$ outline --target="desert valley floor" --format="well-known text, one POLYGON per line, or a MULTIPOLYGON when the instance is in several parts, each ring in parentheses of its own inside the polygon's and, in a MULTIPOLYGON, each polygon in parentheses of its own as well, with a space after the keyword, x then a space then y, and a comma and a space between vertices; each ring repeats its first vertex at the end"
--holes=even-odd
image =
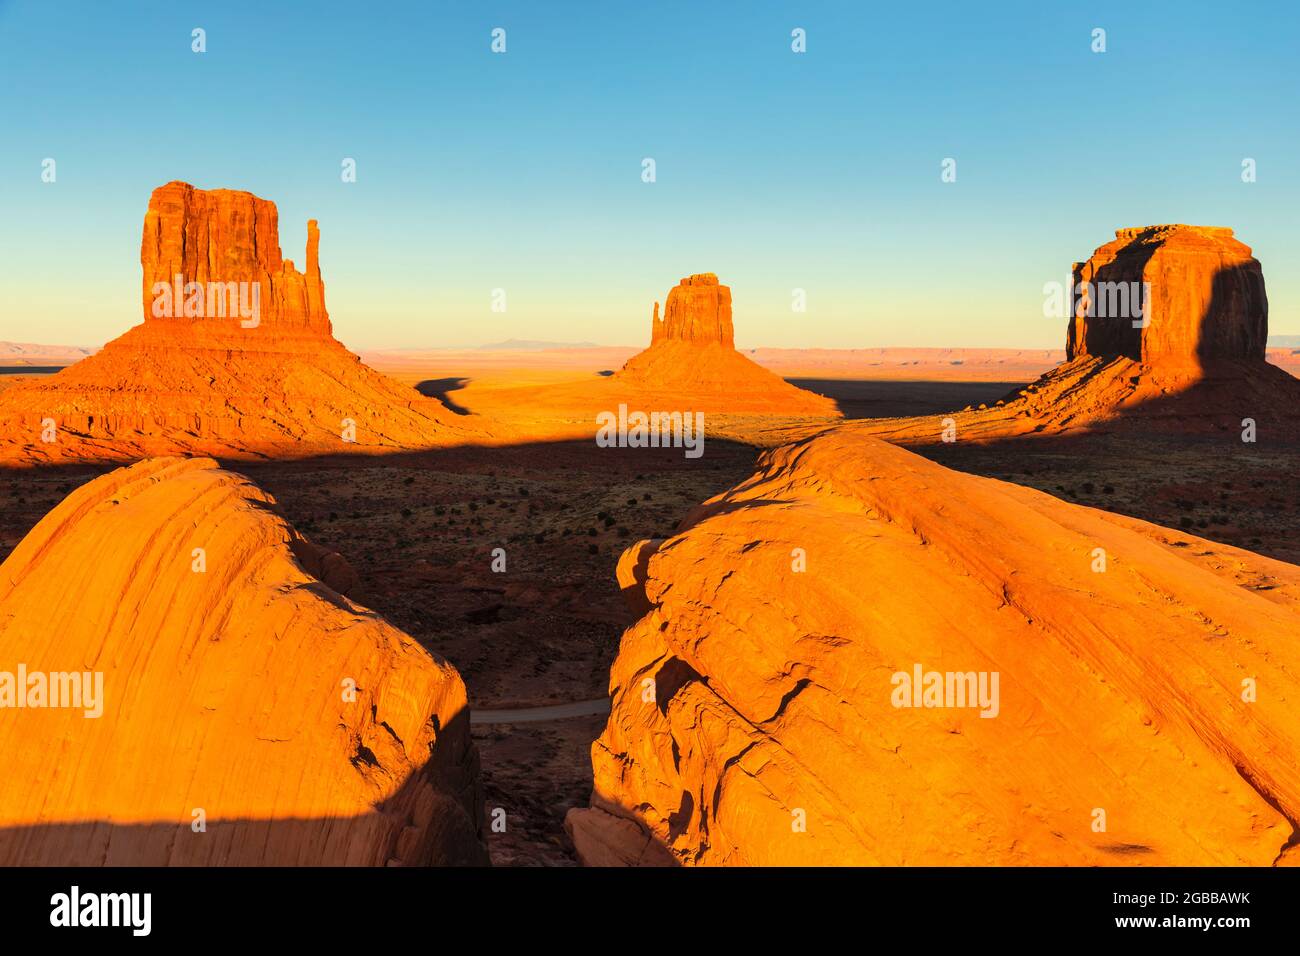
MULTIPOLYGON (((702 459, 688 460, 679 449, 625 450, 599 448, 588 438, 355 457, 325 457, 298 461, 222 462, 274 495, 285 517, 310 539, 345 556, 360 578, 350 595, 449 660, 464 678, 474 711, 537 707, 603 699, 622 632, 636 619, 623 600, 614 574, 619 555, 632 541, 668 536, 693 507, 750 476, 759 446, 709 438, 702 459), (510 574, 492 574, 490 551, 507 548, 510 574)), ((1145 437, 1097 434, 983 443, 933 444, 912 449, 951 468, 1036 488, 1070 502, 1159 523, 1179 548, 1179 531, 1300 564, 1300 446, 1263 442, 1247 452, 1214 436, 1145 437)), ((504 808, 513 825, 487 837, 492 862, 505 865, 574 865, 577 861, 563 822, 568 810, 586 805, 592 788, 591 746, 607 720, 598 713, 562 719, 512 723, 475 723, 487 809, 504 808)), ((848 419, 931 414, 993 402, 1060 362, 1060 353, 896 352, 877 357, 810 353, 769 354, 764 362, 794 383, 833 398, 848 419)), ((365 362, 459 410, 529 420, 537 410, 510 399, 511 387, 582 380, 619 366, 633 350, 604 349, 557 359, 549 353, 369 353, 365 362)), ((105 463, 0 471, 0 561, 70 490, 117 466, 105 463)), ((0 378, 0 390, 45 368, 8 367, 0 378)), ((1295 353, 1269 357, 1294 372, 1295 353)), ((1210 549, 1195 557, 1212 565, 1219 561, 1210 549)), ((1268 580, 1245 583, 1266 591, 1268 580)))

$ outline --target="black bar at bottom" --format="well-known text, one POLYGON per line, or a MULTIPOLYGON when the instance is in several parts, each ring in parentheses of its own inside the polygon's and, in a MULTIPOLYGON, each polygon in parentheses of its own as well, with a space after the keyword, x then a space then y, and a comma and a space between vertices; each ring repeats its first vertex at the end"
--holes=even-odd
POLYGON ((867 942, 879 930, 917 933, 917 941, 1034 941, 1101 937, 1183 941, 1193 935, 1224 944, 1283 933, 1294 927, 1294 903, 1300 895, 1300 869, 732 869, 728 870, 436 869, 32 869, 0 869, 0 917, 6 942, 36 936, 53 941, 76 934, 80 941, 248 942, 277 941, 339 945, 381 942, 376 936, 428 931, 434 944, 441 924, 458 937, 478 935, 485 946, 522 934, 539 943, 560 936, 576 947, 640 934, 648 944, 684 946, 705 939, 765 938, 814 927, 817 937, 828 943, 828 933, 845 932, 867 942))

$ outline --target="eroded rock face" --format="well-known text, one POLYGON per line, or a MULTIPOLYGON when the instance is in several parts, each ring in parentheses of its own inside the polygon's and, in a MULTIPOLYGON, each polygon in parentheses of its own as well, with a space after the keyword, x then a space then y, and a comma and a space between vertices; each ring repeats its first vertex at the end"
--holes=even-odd
MULTIPOLYGON (((253 283, 259 287, 260 318, 282 332, 306 328, 328 337, 331 332, 318 260, 319 230, 315 219, 307 223, 306 274, 297 272, 292 261, 281 258, 276 205, 247 192, 223 189, 201 190, 182 182, 172 182, 153 191, 144 222, 141 247, 144 320, 185 321, 184 308, 175 307, 178 298, 173 295, 174 316, 155 316, 156 284, 173 285, 181 275, 182 297, 185 283, 253 283)), ((221 322, 219 316, 208 316, 206 289, 203 316, 221 322)))
POLYGON ((718 344, 734 349, 734 332, 732 322, 731 290, 728 286, 720 285, 714 273, 703 273, 684 278, 668 293, 663 318, 659 318, 659 303, 655 302, 652 314, 652 345, 663 340, 683 341, 699 344, 718 344))
POLYGON ((97 459, 122 460, 167 454, 212 454, 236 458, 302 456, 490 441, 501 431, 476 416, 456 416, 439 403, 366 367, 332 336, 318 260, 319 229, 309 221, 305 274, 280 255, 275 204, 246 192, 197 189, 181 182, 155 189, 145 217, 141 247, 144 322, 57 375, 16 386, 0 394, 0 461, 15 463, 97 459))
POLYGON ((1233 360, 1264 361, 1267 335, 1267 301, 1261 267, 1247 246, 1234 238, 1231 228, 1178 225, 1162 225, 1117 230, 1115 240, 1098 248, 1087 262, 1076 264, 1074 271, 1077 301, 1067 336, 1067 357, 1128 358, 1155 366, 1233 360))
POLYGON ((669 291, 662 319, 656 302, 652 314, 652 339, 650 347, 631 358, 611 380, 611 391, 624 391, 628 403, 653 408, 691 408, 711 414, 777 414, 839 417, 835 401, 797 387, 746 358, 734 348, 731 288, 720 284, 715 273, 689 275, 669 291))
POLYGON ((993 441, 1021 435, 1103 431, 1218 435, 1236 442, 1248 421, 1264 441, 1300 439, 1300 380, 1266 360, 1267 298, 1260 264, 1228 228, 1168 225, 1120 230, 1085 263, 1074 264, 1075 303, 1067 334, 1067 361, 988 408, 968 408, 946 415, 858 421, 846 427, 897 443, 921 445, 953 440, 993 441))
POLYGON ((634 545, 620 565, 620 584, 642 586, 649 611, 625 633, 611 674, 612 714, 592 753, 595 781, 591 809, 571 811, 567 823, 580 856, 588 863, 730 865, 1267 865, 1296 857, 1290 845, 1300 813, 1300 718, 1292 702, 1300 692, 1300 568, 1112 514, 1076 506, 1027 488, 953 472, 901 449, 842 428, 764 454, 756 476, 695 510, 674 538, 634 545), (897 697, 917 668, 944 675, 940 697, 897 697), (962 688, 997 690, 988 702, 948 697, 948 674, 960 675, 962 688), (1258 696, 1244 700, 1247 677, 1258 696))
POLYGON ((304 569, 304 562, 340 575, 346 566, 337 555, 307 543, 275 512, 273 500, 252 483, 206 459, 154 459, 111 472, 76 490, 41 521, 0 567, 0 670, 102 674, 101 717, 87 717, 83 708, 0 708, 0 744, 8 781, 0 790, 0 865, 364 865, 485 863, 477 753, 470 738, 465 687, 456 671, 374 613, 347 600, 304 569))

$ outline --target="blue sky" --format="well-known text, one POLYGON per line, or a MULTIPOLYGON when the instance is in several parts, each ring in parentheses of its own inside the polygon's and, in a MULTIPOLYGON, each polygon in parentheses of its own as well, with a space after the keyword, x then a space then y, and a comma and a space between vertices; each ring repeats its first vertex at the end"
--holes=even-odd
POLYGON ((249 190, 279 205, 283 253, 302 265, 306 219, 318 218, 328 305, 339 337, 352 348, 470 345, 516 337, 635 345, 648 341, 650 305, 684 274, 714 270, 733 290, 739 346, 1060 346, 1064 323, 1042 317, 1043 288, 1123 227, 1170 221, 1232 226, 1264 264, 1274 333, 1300 332, 1300 241, 1299 14, 1285 3, 1097 3, 907 4, 734 2, 630 3, 121 3, 0 0, 0 340, 97 345, 140 321, 138 239, 149 192, 169 180, 249 190), (57 159, 57 183, 41 183, 41 159, 57 159), (340 181, 342 158, 357 159, 357 183, 340 181), (492 28, 506 29, 507 53, 490 52, 492 28), (791 289, 806 289, 808 312, 791 312, 791 289), (940 162, 957 159, 957 182, 940 182, 940 162), (191 52, 192 28, 207 30, 207 53, 191 52), (791 52, 793 28, 807 30, 807 53, 791 52), (1256 159, 1258 182, 1240 181, 1244 157, 1256 159), (641 182, 642 158, 656 159, 657 182, 641 182), (506 289, 507 312, 490 311, 492 289, 506 289), (1106 29, 1106 53, 1091 52, 1093 28, 1106 29))

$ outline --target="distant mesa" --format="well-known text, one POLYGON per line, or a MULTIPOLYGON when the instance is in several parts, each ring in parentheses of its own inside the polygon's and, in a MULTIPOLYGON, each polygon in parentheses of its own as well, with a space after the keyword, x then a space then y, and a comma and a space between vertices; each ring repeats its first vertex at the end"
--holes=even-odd
POLYGON ((616 387, 631 386, 646 394, 676 403, 689 402, 704 412, 830 417, 840 417, 835 401, 797 387, 745 357, 735 349, 731 289, 710 272, 688 276, 669 291, 661 317, 658 301, 652 308, 650 347, 631 358, 610 380, 616 387))
POLYGON ((1177 225, 1162 225, 1117 230, 1115 240, 1098 248, 1087 262, 1075 265, 1073 272, 1076 288, 1085 290, 1073 313, 1067 338, 1067 359, 1125 357, 1156 369, 1229 360, 1264 362, 1266 345, 1268 305, 1261 267, 1248 246, 1235 239, 1230 228, 1177 225))
POLYGON ((74 346, 33 344, 29 343, 0 342, 0 364, 21 365, 65 365, 82 359, 93 353, 96 349, 74 346))
POLYGON ((641 618, 624 633, 610 677, 611 715, 592 751, 594 790, 589 808, 570 810, 566 823, 580 859, 590 865, 1179 865, 1267 865, 1299 862, 1294 834, 1300 822, 1300 710, 1300 568, 1125 517, 1067 503, 1033 489, 951 471, 902 449, 841 427, 762 454, 756 475, 693 510, 675 536, 633 544, 618 565, 618 583, 641 618), (1097 548, 1105 549, 1106 573, 1097 573, 1097 548))
POLYGON ((669 291, 662 320, 659 314, 659 302, 653 306, 651 346, 664 341, 681 341, 699 344, 718 344, 728 348, 734 348, 731 289, 719 284, 717 276, 711 272, 687 277, 669 291))
MULTIPOLYGON (((207 191, 176 181, 154 190, 144 220, 141 251, 144 320, 189 324, 190 318, 219 318, 209 283, 246 283, 258 289, 261 316, 279 335, 309 332, 323 338, 333 333, 324 302, 324 287, 318 261, 320 235, 316 219, 307 222, 306 272, 298 273, 292 260, 282 258, 279 244, 278 213, 275 204, 246 192, 221 189, 207 191), (155 301, 180 276, 182 283, 198 283, 204 293, 194 304, 203 307, 202 315, 191 315, 175 297, 171 304, 171 315, 159 316, 155 301)), ((229 327, 239 317, 228 299, 222 325, 229 327)), ((182 289, 181 295, 188 299, 194 294, 182 289)))
MULTIPOLYGON (((1022 434, 1106 430, 1211 433, 1241 432, 1244 418, 1254 422, 1258 435, 1291 439, 1300 436, 1300 381, 1265 359, 1268 336, 1268 304, 1261 264, 1229 228, 1174 224, 1120 229, 1113 240, 1073 267, 1065 363, 988 409, 967 409, 952 416, 958 440, 993 440, 1022 434)), ((942 417, 864 421, 845 426, 904 444, 938 442, 942 417)))
POLYGON ((305 272, 280 253, 276 205, 244 191, 200 189, 175 181, 153 191, 145 217, 141 245, 143 323, 53 377, 18 385, 0 395, 0 460, 22 463, 64 459, 122 460, 161 454, 211 454, 243 458, 422 447, 485 439, 493 432, 482 420, 453 415, 436 402, 366 367, 333 337, 318 258, 320 233, 315 220, 308 222, 305 272))
POLYGON ((304 540, 278 513, 274 500, 246 479, 204 458, 161 458, 117 469, 77 489, 40 521, 0 567, 0 671, 26 667, 26 707, 0 707, 0 748, 6 756, 6 784, 0 788, 0 865, 410 865, 486 863, 477 752, 470 737, 465 686, 455 669, 374 613, 339 594, 329 582, 345 587, 353 575, 337 554, 304 540), (71 680, 44 678, 43 706, 35 707, 30 674, 92 676, 101 690, 72 702, 71 680))
POLYGON ((543 340, 531 340, 509 339, 503 341, 481 345, 476 348, 480 351, 538 351, 595 349, 599 347, 596 343, 588 342, 562 342, 543 340))

